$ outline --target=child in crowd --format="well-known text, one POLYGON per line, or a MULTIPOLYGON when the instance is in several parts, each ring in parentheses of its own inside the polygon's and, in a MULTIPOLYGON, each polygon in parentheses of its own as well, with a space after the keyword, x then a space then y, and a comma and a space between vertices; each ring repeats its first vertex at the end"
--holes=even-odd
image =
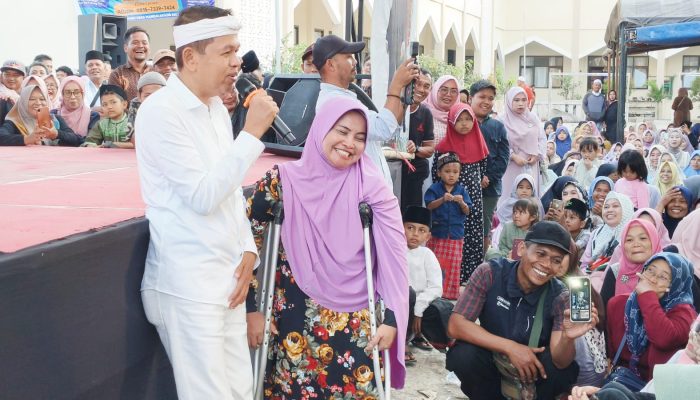
POLYGON ((432 210, 432 236, 427 245, 436 255, 444 272, 443 291, 443 298, 454 300, 459 297, 460 277, 464 236, 464 223, 472 205, 471 199, 465 188, 458 183, 461 165, 459 157, 455 153, 450 152, 440 155, 436 162, 437 174, 440 180, 430 186, 424 197, 428 210, 432 210))
POLYGON ((572 198, 565 203, 564 208, 564 217, 562 221, 564 226, 570 234, 576 245, 580 255, 583 252, 590 238, 591 233, 587 226, 589 225, 588 212, 588 208, 585 202, 576 198, 572 198))
MULTIPOLYGON (((431 349, 431 342, 443 348, 447 345, 447 324, 452 308, 452 303, 441 299, 442 293, 442 273, 439 262, 433 252, 428 248, 423 246, 430 237, 431 213, 427 208, 415 206, 409 206, 404 213, 403 219, 408 251, 407 257, 410 292, 409 301, 409 319, 407 337, 415 347, 423 349, 431 349)), ((407 351, 405 360, 410 362, 414 360, 413 355, 407 351)))
POLYGON ((515 202, 513 209, 512 222, 506 223, 500 235, 498 249, 498 254, 503 257, 511 259, 520 259, 512 250, 524 239, 527 232, 534 223, 538 222, 540 218, 539 211, 539 207, 534 199, 526 198, 515 202))
POLYGON ((133 125, 129 122, 127 113, 128 105, 127 94, 120 86, 114 85, 102 85, 100 88, 100 100, 104 116, 90 131, 83 146, 92 147, 106 147, 133 149, 134 145, 131 141, 131 137, 133 133, 133 125))
POLYGON ((598 141, 592 137, 584 137, 580 145, 580 151, 582 156, 582 160, 576 167, 574 176, 579 183, 585 187, 588 187, 596 177, 597 170, 601 163, 598 157, 598 155, 600 148, 598 141))
POLYGON ((648 176, 648 171, 644 157, 635 150, 629 149, 622 153, 618 162, 617 170, 620 177, 616 182, 614 190, 619 193, 625 194, 632 202, 635 209, 646 208, 648 207, 655 208, 661 198, 661 193, 657 187, 646 183, 648 176))

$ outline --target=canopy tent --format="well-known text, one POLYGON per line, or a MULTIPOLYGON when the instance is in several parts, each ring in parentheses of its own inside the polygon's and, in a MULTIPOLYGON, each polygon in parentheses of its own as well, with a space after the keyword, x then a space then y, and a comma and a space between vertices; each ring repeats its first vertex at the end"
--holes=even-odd
POLYGON ((627 60, 628 55, 658 50, 700 45, 700 0, 619 0, 610 15, 605 36, 605 40, 609 47, 614 52, 618 67, 616 71, 618 85, 618 132, 622 132, 625 124, 625 109, 627 86, 626 78, 627 60))

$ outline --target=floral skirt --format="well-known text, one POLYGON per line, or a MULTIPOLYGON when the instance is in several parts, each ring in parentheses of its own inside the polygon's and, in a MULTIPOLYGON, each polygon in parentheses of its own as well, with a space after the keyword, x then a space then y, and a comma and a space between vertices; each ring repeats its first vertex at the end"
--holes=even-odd
POLYGON ((349 313, 332 311, 321 306, 307 297, 304 302, 291 305, 278 297, 275 302, 275 320, 280 334, 273 339, 268 356, 268 369, 266 374, 265 391, 265 399, 378 399, 375 383, 371 355, 365 354, 364 347, 368 344, 369 331, 369 313, 367 309, 349 313))

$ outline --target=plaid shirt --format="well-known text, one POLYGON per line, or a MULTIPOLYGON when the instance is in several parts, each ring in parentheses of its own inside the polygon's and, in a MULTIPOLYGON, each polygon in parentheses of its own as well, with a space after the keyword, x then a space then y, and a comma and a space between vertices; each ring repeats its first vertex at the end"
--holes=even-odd
POLYGON ((122 87, 128 95, 126 100, 130 101, 139 96, 137 86, 138 81, 143 74, 149 71, 149 67, 145 67, 143 73, 138 72, 128 61, 125 64, 118 67, 111 72, 108 84, 116 85, 122 87))
MULTIPOLYGON (((482 264, 474 271, 466 285, 465 289, 459 298, 452 312, 461 315, 467 319, 474 322, 478 319, 482 312, 487 295, 493 284, 493 273, 491 265, 487 262, 482 264)), ((568 309, 569 295, 569 291, 564 291, 555 298, 552 311, 553 323, 552 331, 562 331, 564 309, 568 309)))

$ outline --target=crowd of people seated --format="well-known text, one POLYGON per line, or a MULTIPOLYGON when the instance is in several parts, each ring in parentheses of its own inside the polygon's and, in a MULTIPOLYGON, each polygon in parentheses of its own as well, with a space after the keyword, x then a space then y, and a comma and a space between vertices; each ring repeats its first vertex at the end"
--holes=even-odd
MULTIPOLYGON (((434 77, 422 69, 415 83, 407 150, 415 156, 403 165, 401 203, 409 272, 410 304, 405 363, 415 363, 413 349, 446 351, 447 369, 455 373, 469 399, 496 399, 515 392, 527 399, 527 392, 543 399, 569 395, 574 399, 642 398, 639 392, 653 393, 656 367, 698 363, 698 311, 700 307, 700 152, 697 148, 700 125, 683 119, 659 130, 650 120, 617 132, 599 121, 582 121, 573 129, 558 118, 543 122, 531 109, 535 97, 523 82, 506 92, 503 116, 494 116, 497 86, 484 79, 465 89, 455 76, 434 77), (589 277, 592 287, 591 321, 572 323, 567 278, 575 276, 589 277)), ((134 123, 140 104, 165 85, 170 74, 178 69, 172 50, 158 50, 150 62, 148 32, 135 26, 125 33, 127 63, 112 70, 106 55, 94 50, 85 55, 85 76, 76 76, 67 66, 53 70, 51 57, 41 54, 27 67, 15 59, 3 63, 0 84, 0 146, 52 145, 134 149, 136 142, 134 123)), ((264 78, 254 52, 242 58, 243 71, 262 84, 264 78)), ((300 60, 306 74, 322 69, 312 57, 323 48, 310 46, 300 60)), ((233 88, 220 96, 236 127, 238 96, 233 88)), ((391 119, 402 113, 399 106, 387 99, 387 106, 373 117, 391 119)), ((321 70, 322 91, 345 90, 328 86, 329 71, 321 70)), ((395 120, 385 128, 391 134, 397 127, 395 120)), ((604 108, 591 114, 606 115, 604 108)), ((371 133, 366 142, 378 141, 371 133)), ((593 94, 588 104, 598 104, 593 94)))

